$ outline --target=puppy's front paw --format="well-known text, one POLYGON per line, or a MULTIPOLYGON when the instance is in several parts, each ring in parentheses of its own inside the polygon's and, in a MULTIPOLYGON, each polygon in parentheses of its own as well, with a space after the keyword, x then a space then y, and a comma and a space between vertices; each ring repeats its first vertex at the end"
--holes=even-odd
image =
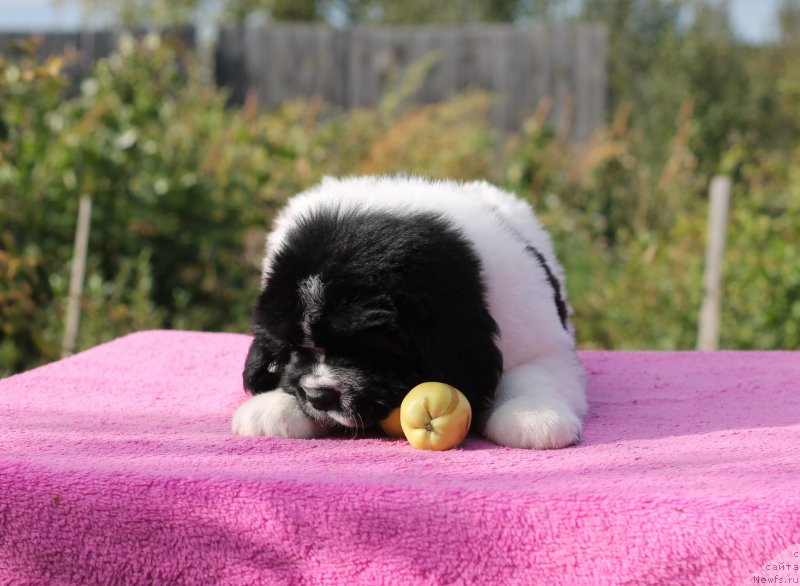
POLYGON ((232 423, 232 430, 235 435, 252 436, 272 436, 299 439, 304 439, 320 437, 327 433, 328 429, 302 412, 295 397, 280 390, 276 390, 253 396, 238 407, 233 416, 232 423))
POLYGON ((487 438, 501 445, 517 448, 549 449, 560 448, 579 442, 582 424, 580 418, 567 406, 563 404, 545 406, 533 404, 523 399, 519 399, 506 402, 494 409, 490 414, 485 426, 484 433, 487 438))

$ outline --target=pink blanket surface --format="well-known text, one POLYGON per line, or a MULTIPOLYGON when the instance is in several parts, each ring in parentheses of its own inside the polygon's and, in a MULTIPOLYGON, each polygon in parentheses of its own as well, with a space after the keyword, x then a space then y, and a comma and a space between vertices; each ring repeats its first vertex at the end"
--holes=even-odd
POLYGON ((249 340, 245 335, 155 331, 135 334, 0 382, 0 584, 753 584, 780 576, 784 584, 799 583, 800 539, 800 352, 585 352, 580 354, 588 372, 591 409, 580 445, 555 452, 505 449, 474 436, 457 450, 439 453, 414 450, 403 440, 372 437, 299 440, 233 437, 229 417, 244 397, 240 375, 249 340))

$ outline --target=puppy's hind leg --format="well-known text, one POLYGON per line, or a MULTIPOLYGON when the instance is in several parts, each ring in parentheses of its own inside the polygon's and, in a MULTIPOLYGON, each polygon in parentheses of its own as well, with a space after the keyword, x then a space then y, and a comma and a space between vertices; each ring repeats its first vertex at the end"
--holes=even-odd
POLYGON ((324 436, 329 432, 328 428, 306 415, 301 409, 295 397, 279 389, 255 395, 238 407, 233 416, 232 423, 232 431, 235 435, 252 436, 273 436, 297 439, 306 439, 324 436))
POLYGON ((493 404, 486 417, 483 432, 487 438, 501 445, 518 448, 546 449, 563 447, 577 443, 580 439, 582 419, 587 410, 585 394, 585 375, 575 353, 570 350, 564 350, 547 356, 538 358, 511 369, 504 374, 499 385, 493 404))

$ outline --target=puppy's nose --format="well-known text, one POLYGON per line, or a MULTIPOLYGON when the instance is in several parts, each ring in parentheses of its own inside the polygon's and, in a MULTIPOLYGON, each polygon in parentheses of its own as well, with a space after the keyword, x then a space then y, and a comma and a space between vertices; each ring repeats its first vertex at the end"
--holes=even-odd
POLYGON ((332 387, 319 387, 304 389, 306 393, 309 403, 316 409, 322 411, 335 410, 339 408, 340 393, 332 387))

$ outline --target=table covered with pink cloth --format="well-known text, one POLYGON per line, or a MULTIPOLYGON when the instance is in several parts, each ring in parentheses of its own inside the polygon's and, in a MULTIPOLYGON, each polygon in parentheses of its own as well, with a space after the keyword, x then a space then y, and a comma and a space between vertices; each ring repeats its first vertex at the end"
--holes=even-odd
POLYGON ((245 398, 240 376, 249 341, 246 335, 155 331, 134 334, 0 382, 0 584, 753 584, 780 576, 789 585, 800 573, 800 352, 581 352, 587 373, 590 408, 580 445, 556 451, 529 451, 504 448, 472 435, 460 448, 445 452, 417 451, 405 442, 373 434, 308 440, 232 436, 230 415, 245 398))

